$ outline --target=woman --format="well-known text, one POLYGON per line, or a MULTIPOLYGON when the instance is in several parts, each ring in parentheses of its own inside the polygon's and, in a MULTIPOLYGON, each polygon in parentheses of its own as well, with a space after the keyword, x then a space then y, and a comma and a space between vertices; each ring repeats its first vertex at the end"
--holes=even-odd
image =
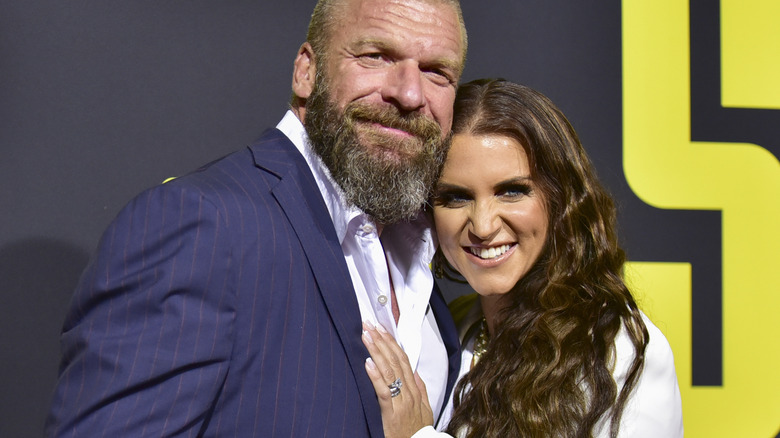
MULTIPOLYGON (((452 145, 436 188, 433 211, 442 256, 434 263, 438 274, 460 273, 478 294, 478 299, 461 298, 452 303, 452 310, 461 331, 463 347, 461 377, 438 426, 454 436, 481 437, 682 437, 681 405, 672 355, 667 340, 638 308, 621 275, 625 257, 617 242, 615 211, 612 200, 600 183, 570 123, 546 97, 528 88, 502 80, 480 80, 460 86, 456 100, 452 145)), ((365 366, 378 394, 387 436, 408 436, 423 427, 414 437, 435 435, 423 383, 413 375, 404 354, 388 334, 367 325, 364 340, 371 355, 365 366), (400 391, 391 385, 397 377, 403 382, 400 391)))

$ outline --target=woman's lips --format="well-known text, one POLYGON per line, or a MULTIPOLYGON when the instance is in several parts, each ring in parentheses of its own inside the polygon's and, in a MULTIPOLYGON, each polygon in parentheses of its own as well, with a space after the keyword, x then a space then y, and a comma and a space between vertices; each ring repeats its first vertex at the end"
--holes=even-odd
POLYGON ((481 264, 490 263, 499 263, 509 257, 516 247, 516 244, 512 243, 513 244, 505 244, 487 247, 487 246, 479 247, 481 246, 469 246, 463 248, 470 255, 472 259, 481 264))

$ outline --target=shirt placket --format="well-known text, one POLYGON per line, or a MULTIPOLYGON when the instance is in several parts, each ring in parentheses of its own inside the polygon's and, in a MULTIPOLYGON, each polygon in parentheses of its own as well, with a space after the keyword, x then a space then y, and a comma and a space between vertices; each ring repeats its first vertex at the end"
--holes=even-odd
POLYGON ((357 239, 362 249, 361 253, 364 260, 365 272, 370 272, 369 279, 364 278, 364 283, 378 322, 395 336, 396 332, 396 325, 392 313, 392 308, 390 282, 384 250, 374 225, 370 223, 365 223, 358 227, 357 239))

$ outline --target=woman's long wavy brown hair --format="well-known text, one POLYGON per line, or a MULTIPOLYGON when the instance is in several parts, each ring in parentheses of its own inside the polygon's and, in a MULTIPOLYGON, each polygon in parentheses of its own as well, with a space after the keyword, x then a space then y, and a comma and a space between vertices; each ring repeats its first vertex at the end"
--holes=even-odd
POLYGON ((455 391, 455 411, 448 428, 451 434, 466 431, 469 437, 590 437, 601 417, 608 419, 612 438, 617 435, 621 416, 629 395, 636 385, 643 368, 645 351, 649 337, 638 308, 622 277, 625 254, 618 244, 614 202, 601 184, 572 126, 556 106, 545 96, 529 88, 499 79, 484 79, 460 85, 455 104, 453 134, 500 135, 515 139, 524 147, 531 169, 531 176, 543 196, 549 221, 547 241, 538 261, 507 295, 506 306, 496 322, 497 329, 480 361, 459 383, 455 391), (614 358, 614 340, 624 325, 636 352, 623 386, 619 388, 612 376, 610 367, 614 358))

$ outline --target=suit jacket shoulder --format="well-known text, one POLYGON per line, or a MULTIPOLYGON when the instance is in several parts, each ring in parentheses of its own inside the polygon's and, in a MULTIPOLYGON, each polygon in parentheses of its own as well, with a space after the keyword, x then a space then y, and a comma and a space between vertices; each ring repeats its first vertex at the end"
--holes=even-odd
POLYGON ((381 419, 373 388, 362 365, 367 354, 360 340, 361 319, 344 258, 326 208, 304 159, 282 133, 270 129, 256 143, 177 179, 146 191, 129 203, 108 228, 75 293, 62 335, 63 360, 47 427, 48 435, 179 436, 382 436, 381 419))

